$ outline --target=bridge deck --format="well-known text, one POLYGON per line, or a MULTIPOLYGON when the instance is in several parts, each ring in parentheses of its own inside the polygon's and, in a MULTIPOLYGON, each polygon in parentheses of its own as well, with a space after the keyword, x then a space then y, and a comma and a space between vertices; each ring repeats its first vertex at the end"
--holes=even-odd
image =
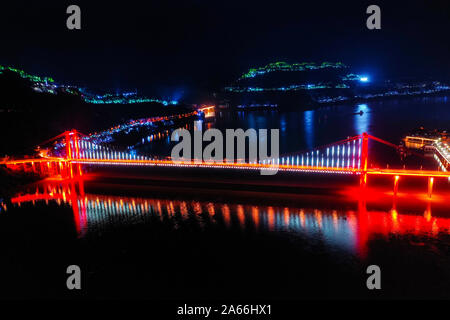
MULTIPOLYGON (((94 165, 104 165, 113 166, 117 165, 134 166, 151 166, 174 167, 206 168, 219 169, 265 170, 274 170, 296 172, 336 173, 343 174, 362 174, 362 169, 355 167, 338 167, 322 166, 288 165, 284 164, 276 165, 270 164, 250 163, 204 162, 186 161, 182 162, 167 160, 136 160, 104 159, 73 159, 69 160, 61 158, 38 158, 36 159, 21 159, 4 161, 0 164, 9 165, 13 165, 30 163, 55 162, 70 162, 75 164, 94 165)), ((444 171, 421 170, 407 169, 391 169, 367 168, 367 174, 374 175, 409 176, 431 177, 442 178, 450 178, 450 172, 444 171)))
POLYGON ((221 169, 233 169, 256 170, 275 170, 299 172, 327 172, 332 173, 355 174, 360 172, 359 168, 343 167, 338 168, 336 167, 310 166, 284 165, 274 165, 254 163, 241 163, 203 162, 185 161, 183 162, 167 160, 116 160, 94 159, 76 159, 71 162, 79 164, 104 165, 116 165, 139 166, 151 166, 174 167, 206 168, 221 169))

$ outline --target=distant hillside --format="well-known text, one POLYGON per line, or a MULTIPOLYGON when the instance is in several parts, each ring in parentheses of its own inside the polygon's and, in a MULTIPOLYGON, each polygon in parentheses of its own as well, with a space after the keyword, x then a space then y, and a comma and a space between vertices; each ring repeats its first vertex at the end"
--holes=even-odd
MULTIPOLYGON (((113 103, 88 103, 81 92, 67 86, 56 86, 52 89, 53 81, 48 81, 52 78, 41 78, 33 76, 7 69, 3 69, 0 73, 0 130, 2 137, 0 144, 0 157, 8 153, 15 153, 20 152, 64 131, 73 128, 87 133, 103 129, 122 122, 132 119, 158 115, 168 115, 187 109, 187 107, 178 105, 165 105, 159 102, 119 103, 124 100, 118 100, 113 103), (37 90, 43 87, 47 90, 37 90)), ((111 95, 103 99, 112 99, 111 95)))
POLYGON ((235 103, 277 103, 285 105, 291 103, 299 103, 310 105, 314 103, 312 91, 321 92, 324 94, 343 95, 352 95, 349 89, 365 77, 351 73, 349 67, 340 62, 325 62, 317 64, 312 62, 296 63, 291 64, 281 61, 272 63, 262 67, 249 69, 246 73, 242 74, 233 84, 224 88, 225 96, 235 103))
POLYGON ((267 64, 265 67, 251 68, 230 85, 224 88, 222 95, 222 99, 229 101, 231 105, 240 107, 264 105, 275 106, 286 108, 305 109, 324 104, 358 101, 391 97, 421 95, 434 94, 450 90, 448 86, 438 81, 429 80, 423 81, 419 80, 409 81, 395 80, 397 81, 385 80, 372 81, 369 76, 357 74, 348 66, 340 62, 325 62, 319 63, 307 62, 290 64, 282 61, 267 64))

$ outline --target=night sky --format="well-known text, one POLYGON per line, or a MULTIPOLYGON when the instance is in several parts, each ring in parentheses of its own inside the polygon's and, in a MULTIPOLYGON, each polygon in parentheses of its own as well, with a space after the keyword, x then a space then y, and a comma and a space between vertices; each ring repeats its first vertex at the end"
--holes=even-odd
POLYGON ((374 78, 390 76, 419 76, 448 77, 450 73, 450 1, 307 1, 191 1, 148 1, 104 1, 65 1, 22 3, 11 1, 2 4, 0 21, 1 37, 0 64, 14 66, 35 74, 52 76, 56 81, 112 91, 138 89, 139 93, 153 95, 180 95, 187 92, 214 90, 228 84, 249 68, 261 66, 273 61, 302 62, 341 61, 374 78), (82 14, 82 30, 67 30, 65 9, 71 4, 80 5, 82 14), (381 7, 382 30, 368 30, 366 26, 366 7, 374 3, 381 7))

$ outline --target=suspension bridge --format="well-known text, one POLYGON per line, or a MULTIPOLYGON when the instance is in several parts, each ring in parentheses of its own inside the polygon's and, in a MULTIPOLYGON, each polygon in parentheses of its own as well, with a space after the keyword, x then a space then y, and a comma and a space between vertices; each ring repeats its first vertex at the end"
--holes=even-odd
POLYGON ((428 195, 431 199, 434 178, 450 179, 450 173, 445 170, 428 170, 377 168, 368 166, 369 160, 369 141, 377 142, 396 149, 399 146, 365 133, 305 152, 300 152, 277 158, 269 158, 251 162, 243 160, 205 161, 197 159, 176 160, 168 159, 157 159, 147 156, 140 155, 127 151, 120 151, 112 146, 93 143, 89 136, 84 135, 75 130, 62 133, 44 143, 53 142, 61 148, 54 147, 51 152, 41 151, 39 157, 23 159, 6 159, 0 163, 11 169, 32 171, 43 176, 51 176, 60 175, 66 178, 70 178, 83 175, 83 165, 98 166, 163 167, 200 168, 236 170, 273 170, 297 173, 321 173, 336 174, 359 175, 361 186, 365 186, 369 175, 394 176, 394 195, 398 189, 399 178, 403 176, 428 178, 428 195))

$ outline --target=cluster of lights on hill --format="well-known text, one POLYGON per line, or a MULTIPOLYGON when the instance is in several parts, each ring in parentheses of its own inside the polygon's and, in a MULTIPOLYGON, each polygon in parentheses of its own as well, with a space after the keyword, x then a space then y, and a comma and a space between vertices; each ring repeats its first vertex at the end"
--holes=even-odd
POLYGON ((256 87, 248 86, 250 87, 225 87, 225 90, 231 92, 240 92, 238 93, 247 92, 260 92, 283 91, 288 91, 311 90, 317 89, 338 88, 349 88, 349 86, 343 83, 334 85, 321 83, 313 84, 292 85, 280 87, 272 87, 268 88, 256 87))
MULTIPOLYGON (((167 126, 170 125, 172 120, 187 118, 193 117, 198 114, 197 111, 193 111, 182 114, 170 115, 172 116, 158 117, 144 118, 135 120, 131 120, 126 123, 115 126, 105 130, 98 133, 90 134, 89 139, 96 143, 108 143, 113 141, 112 136, 115 134, 122 132, 128 134, 133 131, 138 129, 144 127, 149 130, 152 129, 156 129, 158 123, 163 126, 167 126)), ((148 138, 150 141, 150 136, 148 138)))
POLYGON ((450 86, 435 81, 428 85, 424 84, 411 85, 405 84, 398 84, 391 89, 384 92, 374 93, 367 93, 355 94, 353 98, 346 96, 324 96, 316 97, 315 99, 318 103, 322 104, 338 102, 346 101, 352 99, 356 99, 367 100, 381 98, 393 97, 406 96, 414 96, 436 94, 450 90, 450 86))
POLYGON ((364 100, 389 97, 402 96, 413 96, 434 94, 450 90, 450 87, 437 81, 425 81, 414 84, 402 83, 385 83, 383 92, 379 92, 375 91, 371 92, 358 91, 343 93, 339 91, 322 91, 319 89, 350 89, 369 84, 372 80, 366 75, 361 75, 354 73, 341 72, 349 67, 341 62, 324 62, 320 64, 303 62, 290 64, 282 61, 278 62, 270 63, 263 67, 250 69, 245 73, 232 85, 224 88, 225 92, 240 93, 288 92, 318 90, 313 95, 313 100, 320 104, 340 102, 355 99, 360 99, 364 100), (306 80, 299 83, 290 83, 285 85, 271 86, 257 84, 251 80, 261 77, 270 73, 291 72, 303 72, 326 69, 339 71, 339 75, 334 75, 334 80, 327 81, 323 79, 318 81, 306 80))
POLYGON ((332 63, 334 62, 324 62, 321 64, 317 64, 310 62, 297 63, 289 64, 285 62, 281 61, 279 62, 270 63, 263 67, 257 68, 252 68, 248 70, 248 72, 243 74, 239 79, 240 80, 254 77, 277 71, 285 71, 289 72, 298 71, 313 70, 330 68, 339 69, 348 67, 341 62, 332 63))
POLYGON ((237 85, 225 87, 225 91, 241 93, 248 92, 274 92, 279 91, 283 92, 288 91, 311 90, 322 89, 339 89, 351 87, 346 83, 356 81, 365 82, 369 81, 368 77, 350 73, 340 77, 339 83, 324 82, 292 84, 286 86, 272 87, 265 87, 246 85, 242 85, 242 80, 250 79, 265 75, 274 72, 299 72, 311 70, 330 69, 344 69, 349 68, 341 62, 325 62, 318 64, 310 62, 296 63, 291 64, 282 61, 271 63, 263 67, 250 69, 239 78, 237 82, 237 85))
POLYGON ((154 102, 162 104, 166 106, 169 105, 175 105, 179 103, 174 100, 169 101, 160 99, 150 98, 138 96, 135 92, 128 93, 108 94, 104 94, 102 95, 89 93, 82 88, 75 86, 65 85, 56 83, 52 77, 42 77, 29 74, 22 70, 10 67, 0 65, 0 75, 6 71, 12 72, 29 81, 31 81, 33 90, 44 93, 57 94, 57 90, 69 94, 80 96, 86 103, 101 104, 123 104, 146 103, 154 102))
POLYGON ((178 101, 173 100, 169 101, 159 99, 143 97, 138 96, 137 93, 132 92, 128 93, 110 94, 98 95, 94 95, 84 92, 83 92, 82 96, 85 102, 89 103, 98 104, 122 104, 145 103, 149 103, 154 102, 162 104, 165 106, 170 105, 177 105, 178 101))
POLYGON ((17 74, 21 77, 25 79, 29 80, 35 83, 54 83, 54 80, 50 77, 41 77, 34 75, 29 74, 22 70, 10 67, 8 67, 0 65, 0 74, 1 74, 6 70, 13 72, 17 74))

